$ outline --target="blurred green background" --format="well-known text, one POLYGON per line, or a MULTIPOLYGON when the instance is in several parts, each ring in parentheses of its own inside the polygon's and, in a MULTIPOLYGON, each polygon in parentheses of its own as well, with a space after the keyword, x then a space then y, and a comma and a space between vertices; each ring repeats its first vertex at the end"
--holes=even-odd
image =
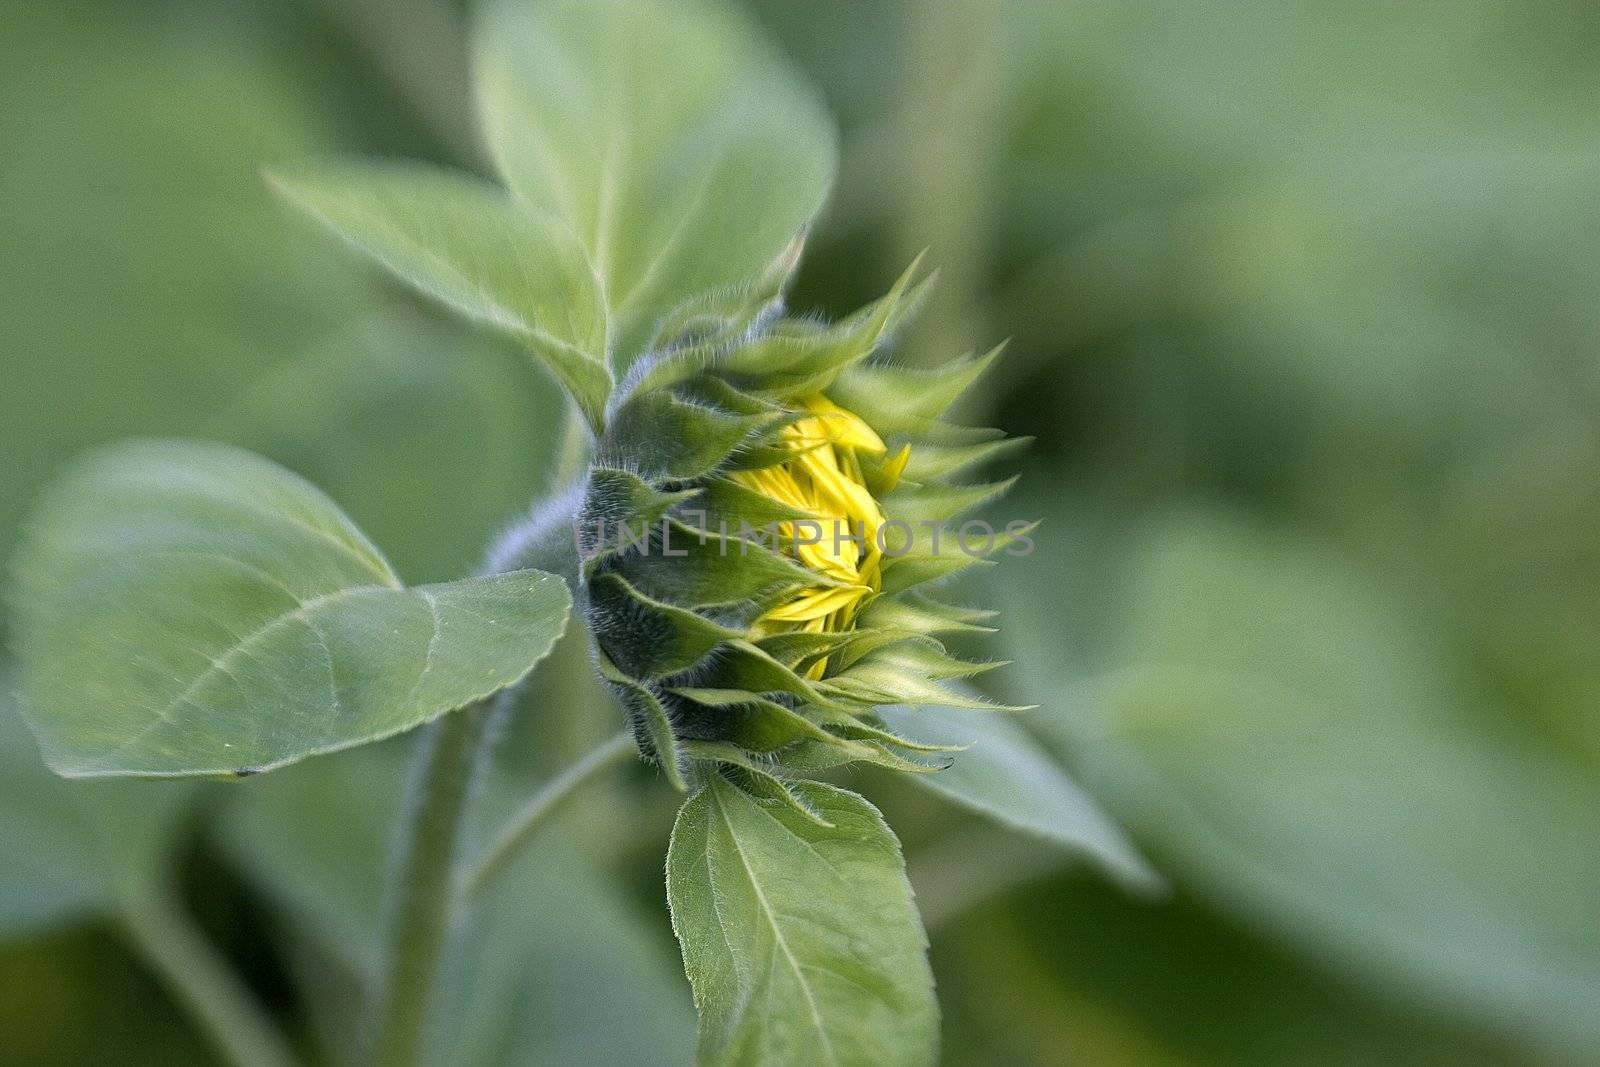
MULTIPOLYGON (((1036 440, 1000 517, 1044 518, 1036 553, 972 580, 967 599, 1004 608, 1005 630, 983 650, 1018 661, 993 677, 1006 696, 1042 706, 1024 721, 1142 846, 1173 887, 1157 900, 1128 894, 1083 865, 870 773, 858 781, 900 831, 931 934, 949 1064, 1600 1063, 1600 161, 1600 8, 1584 0, 1276 3, 751 0, 754 14, 820 86, 843 126, 843 165, 792 302, 837 315, 874 297, 925 246, 944 280, 899 356, 932 362, 1014 338, 965 414, 1036 440)), ((562 429, 560 402, 514 351, 452 323, 361 268, 270 199, 259 166, 335 152, 414 156, 478 168, 460 27, 465 6, 434 0, 0 0, 0 557, 51 469, 94 442, 136 433, 233 440, 277 459, 329 490, 413 582, 457 576, 539 490, 562 429)), ((173 863, 185 902, 309 1055, 337 1063, 371 953, 402 744, 320 759, 175 806, 161 785, 73 786, 50 779, 6 707, 0 714, 0 1064, 195 1064, 212 1053, 147 967, 124 915, 128 871, 173 863), (107 812, 132 810, 153 824, 133 835, 107 812)), ((661 894, 670 791, 641 767, 584 795, 475 923, 449 987, 473 1005, 441 1039, 452 1063, 686 1063, 694 1025, 661 894)), ((509 802, 618 724, 570 637, 505 742, 494 796, 509 802)))

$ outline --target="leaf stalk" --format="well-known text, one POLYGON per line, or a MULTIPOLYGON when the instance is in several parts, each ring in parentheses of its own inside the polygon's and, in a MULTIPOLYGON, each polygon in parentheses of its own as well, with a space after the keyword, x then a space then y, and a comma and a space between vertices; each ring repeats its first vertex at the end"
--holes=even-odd
POLYGON ((478 894, 503 869, 516 853, 552 815, 586 783, 624 760, 636 747, 631 731, 620 731, 564 770, 530 798, 494 837, 479 859, 466 870, 458 885, 463 897, 478 894))
POLYGON ((174 997, 187 1008, 218 1050, 236 1067, 295 1067, 297 1061, 283 1035, 222 956, 164 889, 151 889, 124 903, 119 914, 123 931, 138 954, 149 964, 174 997))
POLYGON ((373 1067, 412 1067, 419 1063, 434 985, 452 913, 454 876, 461 831, 480 754, 489 733, 493 697, 447 715, 428 726, 420 748, 394 881, 398 893, 391 914, 385 975, 386 986, 379 1001, 372 1061, 373 1067))

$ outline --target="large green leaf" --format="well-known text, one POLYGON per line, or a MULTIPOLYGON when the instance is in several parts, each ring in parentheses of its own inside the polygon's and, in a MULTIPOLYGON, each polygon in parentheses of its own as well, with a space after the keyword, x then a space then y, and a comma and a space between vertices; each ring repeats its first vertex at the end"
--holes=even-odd
MULTIPOLYGON (((687 1062, 693 1046, 693 1020, 688 992, 666 947, 664 915, 654 930, 591 864, 592 846, 581 853, 555 833, 541 833, 462 915, 454 930, 440 978, 425 1062, 475 1067, 522 1067, 587 1062, 646 1067, 687 1062)), ((390 836, 404 800, 405 765, 400 753, 379 746, 302 764, 239 789, 219 826, 218 843, 275 904, 292 929, 317 950, 316 978, 374 989, 380 981, 385 929, 373 894, 389 865, 390 836)), ((516 795, 505 778, 492 777, 477 812, 486 826, 514 810, 516 795)), ((335 1019, 334 1043, 355 1038, 344 1019, 335 1019)))
POLYGON ((1121 829, 1025 730, 1002 716, 976 714, 969 710, 932 707, 910 708, 896 706, 877 709, 880 716, 896 734, 928 744, 971 746, 951 754, 950 766, 936 773, 911 775, 909 780, 1003 824, 1040 837, 1085 856, 1126 886, 1147 891, 1159 889, 1163 883, 1121 829))
POLYGON ((822 206, 831 179, 835 153, 831 120, 789 65, 731 7, 692 0, 495 0, 479 27, 476 65, 481 112, 491 148, 505 180, 528 204, 563 217, 586 247, 604 285, 613 324, 610 346, 614 361, 624 366, 637 356, 657 318, 676 304, 709 290, 743 281, 777 262, 822 206))
POLYGON ((756 798, 716 775, 681 808, 668 856, 668 899, 700 1015, 700 1058, 705 1064, 910 1065, 934 1062, 939 1033, 924 931, 912 901, 897 840, 874 808, 856 794, 817 782, 794 783, 791 788, 827 825, 822 825, 790 806, 756 798))
POLYGON ((607 321, 603 295, 583 250, 562 221, 518 202, 502 190, 480 180, 418 164, 348 162, 277 171, 272 180, 278 189, 326 226, 409 283, 471 319, 519 338, 568 390, 591 422, 597 425, 612 383, 606 364, 607 321))
POLYGON ((415 164, 330 164, 277 171, 273 181, 291 200, 399 277, 468 317, 520 338, 570 392, 594 428, 600 425, 613 374, 641 354, 658 319, 686 299, 749 279, 792 257, 794 243, 820 209, 831 178, 835 154, 831 124, 815 97, 749 25, 721 6, 656 2, 541 2, 506 0, 490 7, 479 33, 478 78, 484 124, 510 194, 478 180, 415 164))
POLYGON ((67 471, 42 500, 17 563, 17 601, 26 714, 53 769, 68 776, 245 774, 398 733, 513 683, 540 661, 565 624, 570 599, 560 579, 529 570, 406 590, 376 548, 315 488, 265 460, 227 446, 156 440, 106 449, 67 471))

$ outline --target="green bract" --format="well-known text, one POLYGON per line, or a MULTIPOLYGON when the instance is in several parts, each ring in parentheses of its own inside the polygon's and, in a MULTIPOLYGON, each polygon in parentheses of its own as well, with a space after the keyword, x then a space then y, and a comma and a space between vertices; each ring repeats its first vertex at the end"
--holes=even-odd
POLYGON ((874 709, 897 704, 987 708, 995 706, 943 683, 997 666, 952 658, 940 635, 978 630, 991 613, 954 607, 934 599, 929 586, 1027 537, 1028 524, 998 531, 978 523, 963 534, 952 519, 1001 493, 1009 483, 965 484, 960 474, 1013 445, 998 431, 961 428, 940 417, 996 354, 926 371, 888 361, 884 348, 927 287, 911 284, 915 265, 885 297, 834 325, 781 315, 780 268, 762 283, 700 299, 665 318, 649 356, 637 364, 612 407, 575 521, 585 610, 601 675, 626 708, 641 748, 681 786, 697 762, 715 762, 745 780, 863 760, 913 772, 939 769, 927 756, 949 748, 913 741, 887 727, 874 709))

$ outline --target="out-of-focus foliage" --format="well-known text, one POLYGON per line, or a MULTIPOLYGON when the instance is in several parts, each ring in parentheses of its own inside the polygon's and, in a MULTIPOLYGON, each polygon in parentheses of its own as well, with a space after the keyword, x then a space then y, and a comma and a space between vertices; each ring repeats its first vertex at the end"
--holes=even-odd
POLYGON ((528 373, 525 357, 513 348, 431 319, 416 310, 399 307, 351 319, 245 386, 234 400, 200 424, 196 432, 246 445, 306 474, 335 497, 383 550, 407 583, 449 580, 472 570, 483 556, 486 540, 549 484, 548 465, 557 445, 562 409, 555 387, 528 373))
MULTIPOLYGON (((536 1065, 585 1061, 642 1065, 689 1060, 695 1036, 687 986, 678 972, 662 914, 657 928, 582 853, 560 837, 546 833, 505 872, 476 906, 446 968, 427 1063, 536 1065)), ((255 879, 294 927, 294 959, 323 995, 317 1041, 333 1052, 349 1052, 362 1035, 350 1030, 350 1013, 360 1011, 356 992, 370 990, 380 967, 383 943, 381 899, 404 774, 404 752, 367 748, 304 764, 271 777, 238 804, 216 828, 218 845, 255 879)), ((507 781, 491 782, 482 821, 504 818, 516 801, 507 781)))
MULTIPOLYGON (((751 3, 747 6, 812 75, 845 125, 839 185, 814 234, 795 305, 841 313, 872 297, 924 245, 944 280, 901 355, 929 363, 1015 335, 969 415, 1035 438, 1030 469, 999 519, 1045 517, 1034 556, 1002 567, 994 602, 1030 620, 975 648, 1019 660, 1009 700, 1043 705, 1019 723, 1066 760, 1175 887, 1168 901, 1132 900, 1085 868, 1044 877, 1061 860, 1031 838, 972 828, 950 805, 863 775, 899 830, 931 934, 948 1063, 1587 1062, 1597 1052, 1594 783, 1600 774, 1600 316, 1592 296, 1600 254, 1600 13, 1580 1, 1201 5, 1151 0, 751 3)), ((542 486, 560 409, 515 353, 435 319, 335 255, 271 202, 257 168, 335 152, 377 151, 475 167, 460 129, 425 124, 472 110, 459 91, 466 44, 415 27, 450 26, 450 6, 407 0, 374 21, 363 0, 50 4, 5 0, 0 13, 0 361, 0 548, 47 471, 88 444, 125 433, 198 434, 259 448, 327 488, 414 583, 458 577, 492 531, 542 486)), ((219 932, 294 1030, 347 1027, 355 938, 307 905, 309 880, 345 847, 312 817, 275 814, 265 780, 231 787, 239 811, 184 847, 242 874, 224 885, 256 904, 219 932)), ((563 1001, 607 973, 638 981, 611 1019, 661 1012, 661 1060, 688 1056, 687 988, 672 980, 665 915, 633 911, 529 868, 527 891, 586 901, 600 965, 565 939, 533 940, 568 984, 526 993, 525 1036, 569 1053, 602 994, 563 1001)), ((156 994, 104 935, 57 930, 0 951, 0 1061, 69 1062, 88 1003, 148 1003, 156 994)), ((669 801, 632 781, 596 790, 582 824, 587 859, 656 900, 669 801)), ((542 680, 505 762, 524 793, 529 766, 560 766, 534 739, 593 737, 596 709, 581 664, 542 680)), ((32 885, 28 928, 100 907, 97 889, 51 894, 32 885)), ((122 1013, 108 1025, 149 1049, 188 1049, 172 1013, 147 1011, 143 1035, 122 1013)), ((327 777, 327 796, 365 799, 354 763, 338 757, 287 774, 327 777)), ((373 891, 363 875, 325 898, 360 923, 373 891)), ((0 837, 54 816, 47 797, 0 837)), ((5 803, 32 778, 6 775, 5 803)))
POLYGON ((980 718, 967 709, 939 708, 891 708, 882 716, 888 727, 920 743, 955 746, 962 753, 938 773, 917 775, 912 781, 969 809, 985 813, 1005 825, 1072 850, 1080 850, 1130 890, 1160 894, 1164 883, 1123 833, 1024 728, 995 717, 980 718))
POLYGON ((6 209, 0 217, 0 319, 6 357, 6 388, 0 392, 9 458, 0 484, 3 543, 9 555, 15 523, 45 474, 86 442, 139 429, 193 430, 257 375, 291 358, 355 309, 359 287, 291 228, 257 188, 262 160, 304 154, 332 135, 326 120, 264 44, 244 41, 207 20, 192 28, 193 40, 130 6, 94 5, 81 12, 61 5, 9 2, 0 47, 0 135, 7 147, 0 188, 6 209))
POLYGON ((1084 771, 1121 816, 1175 866, 1245 919, 1384 987, 1397 1000, 1455 1009, 1560 1047, 1589 1048, 1599 1040, 1591 1007, 1600 995, 1600 951, 1591 892, 1600 882, 1591 816, 1600 799, 1592 778, 1498 722, 1428 625, 1339 552, 1313 540, 1211 515, 1179 514, 1134 538, 1103 658, 1078 667, 1050 658, 1038 625, 1019 628, 1019 660, 1036 667, 1033 684, 1059 704, 1040 724, 1080 753, 1084 771))
POLYGON ((10 691, 0 689, 0 871, 0 937, 8 940, 48 930, 87 917, 114 912, 160 877, 194 790, 189 784, 140 782, 66 783, 43 767, 35 744, 17 712, 10 691))

